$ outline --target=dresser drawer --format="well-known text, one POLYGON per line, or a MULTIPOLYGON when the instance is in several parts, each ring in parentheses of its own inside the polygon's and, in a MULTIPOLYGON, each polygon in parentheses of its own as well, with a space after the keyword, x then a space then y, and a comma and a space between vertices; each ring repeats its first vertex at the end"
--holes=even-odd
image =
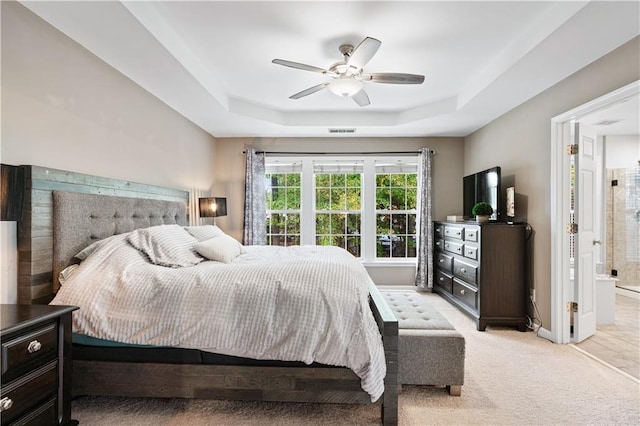
POLYGON ((463 254, 463 249, 464 245, 463 243, 459 243, 447 240, 445 240, 444 243, 444 249, 449 252, 461 255, 463 254))
POLYGON ((453 280, 453 288, 452 292, 455 297, 460 300, 465 304, 474 309, 477 310, 477 289, 471 287, 466 285, 466 284, 455 278, 453 280))
POLYGON ((440 270, 436 270, 434 276, 435 285, 445 290, 449 293, 453 292, 452 291, 452 283, 453 278, 440 270))
POLYGON ((28 412, 32 412, 34 408, 41 404, 45 401, 55 396, 57 389, 57 378, 58 364, 56 359, 26 375, 7 384, 3 384, 0 397, 5 405, 9 402, 10 406, 2 411, 2 425, 8 424, 19 418, 28 412))
POLYGON ((444 249, 445 240, 441 239, 436 239, 434 244, 436 252, 437 251, 443 251, 444 249))
POLYGON ((444 230, 445 226, 440 224, 436 224, 434 227, 434 236, 436 239, 439 238, 443 238, 444 236, 444 230))
POLYGON ((453 271, 454 275, 471 284, 476 285, 477 281, 477 266, 472 264, 461 261, 457 259, 454 259, 453 266, 453 271))
POLYGON ((476 246, 468 245, 470 244, 465 244, 464 249, 464 257, 475 260, 478 260, 478 249, 476 246))
POLYGON ((464 229, 463 227, 455 226, 445 226, 444 235, 451 238, 462 240, 464 236, 464 229))
POLYGON ((39 359, 45 359, 49 356, 56 357, 58 337, 57 329, 55 324, 51 324, 34 331, 2 342, 2 359, 1 363, 3 376, 7 373, 12 373, 12 370, 19 370, 24 366, 33 361, 39 359))
POLYGON ((436 256, 436 266, 441 269, 448 272, 452 273, 453 257, 448 255, 447 255, 443 253, 437 253, 436 256))
POLYGON ((466 227, 464 230, 464 240, 467 241, 477 242, 478 240, 479 228, 477 227, 466 227))

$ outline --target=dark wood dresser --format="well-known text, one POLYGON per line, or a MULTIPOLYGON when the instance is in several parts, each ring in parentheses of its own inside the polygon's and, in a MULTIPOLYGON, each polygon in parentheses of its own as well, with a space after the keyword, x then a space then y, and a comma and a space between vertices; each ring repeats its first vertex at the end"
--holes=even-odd
POLYGON ((71 312, 78 308, 69 306, 29 305, 10 305, 4 304, 0 306, 1 318, 1 364, 0 417, 2 425, 16 424, 42 425, 75 424, 71 417, 71 312))
POLYGON ((487 324, 515 326, 521 331, 527 331, 526 307, 527 294, 525 270, 526 264, 526 224, 511 224, 496 222, 470 222, 434 222, 434 290, 450 302, 475 319, 478 330, 485 331, 487 324))

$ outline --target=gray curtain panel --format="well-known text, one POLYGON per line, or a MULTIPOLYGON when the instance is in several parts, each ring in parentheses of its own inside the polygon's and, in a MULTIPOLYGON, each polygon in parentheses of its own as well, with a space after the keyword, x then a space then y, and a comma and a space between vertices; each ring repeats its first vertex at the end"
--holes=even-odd
POLYGON ((247 149, 246 154, 245 202, 244 206, 243 229, 243 244, 248 245, 266 245, 266 216, 265 193, 265 153, 256 153, 255 149, 247 149))
POLYGON ((417 244, 417 268, 415 285, 422 291, 432 291, 433 287, 433 246, 432 203, 432 166, 433 152, 427 148, 420 149, 420 159, 418 179, 419 181, 419 192, 417 226, 418 227, 417 244))

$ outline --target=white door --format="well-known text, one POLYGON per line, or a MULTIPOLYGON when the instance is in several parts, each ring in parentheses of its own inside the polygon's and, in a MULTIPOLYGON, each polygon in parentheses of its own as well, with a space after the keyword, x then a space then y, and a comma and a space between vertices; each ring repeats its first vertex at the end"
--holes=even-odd
POLYGON ((593 335, 596 329, 595 270, 594 248, 596 231, 595 227, 595 207, 596 163, 595 159, 596 151, 596 135, 594 131, 586 126, 575 122, 574 133, 574 143, 578 145, 578 153, 575 157, 575 221, 579 227, 575 238, 574 277, 574 300, 577 304, 577 311, 573 317, 573 342, 578 343, 593 335))

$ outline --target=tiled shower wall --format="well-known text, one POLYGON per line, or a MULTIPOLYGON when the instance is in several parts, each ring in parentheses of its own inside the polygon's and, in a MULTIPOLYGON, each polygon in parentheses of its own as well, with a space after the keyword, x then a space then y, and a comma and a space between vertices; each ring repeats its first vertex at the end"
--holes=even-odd
POLYGON ((635 287, 636 291, 640 290, 640 166, 635 168, 617 169, 607 169, 607 191, 606 198, 607 202, 606 211, 606 273, 617 269, 618 287, 635 287))

